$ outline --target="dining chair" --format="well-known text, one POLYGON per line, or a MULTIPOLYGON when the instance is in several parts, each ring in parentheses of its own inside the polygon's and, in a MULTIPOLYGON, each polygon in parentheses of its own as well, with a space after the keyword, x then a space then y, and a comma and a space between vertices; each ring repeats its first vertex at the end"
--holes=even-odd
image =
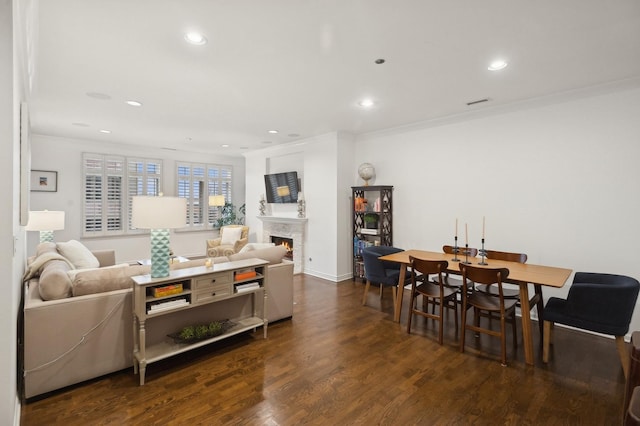
POLYGON ((634 311, 640 287, 640 283, 634 278, 622 275, 595 273, 576 272, 566 299, 554 297, 549 298, 543 312, 544 326, 543 343, 543 362, 547 364, 549 356, 549 347, 552 342, 554 324, 558 323, 584 330, 615 336, 616 344, 625 376, 628 377, 629 365, 630 361, 624 338, 629 329, 629 325, 634 311))
POLYGON ((445 260, 439 261, 435 261, 417 258, 410 256, 409 258, 411 269, 411 286, 410 309, 407 327, 407 333, 410 333, 413 315, 415 314, 438 321, 438 341, 441 346, 443 343, 443 335, 444 309, 447 308, 454 310, 456 331, 458 328, 458 316, 456 298, 459 289, 444 286, 443 276, 447 269, 449 263, 445 260), (437 275, 437 284, 428 280, 418 281, 417 277, 419 273, 423 276, 437 275), (430 300, 435 307, 436 301, 439 307, 438 313, 433 312, 429 313, 425 306, 429 305, 430 300), (421 295, 427 303, 423 303, 423 309, 418 309, 417 303, 417 297, 421 295), (453 303, 446 303, 449 301, 453 303))
MULTIPOLYGON (((529 257, 523 253, 507 252, 503 251, 487 250, 486 253, 487 260, 500 260, 520 263, 525 264, 529 257)), ((542 290, 541 286, 534 286, 534 294, 529 301, 531 310, 536 305, 538 320, 538 325, 541 337, 543 333, 542 314, 544 303, 542 296, 542 290)), ((518 307, 521 307, 520 294, 520 289, 516 286, 512 284, 503 285, 503 296, 508 299, 516 299, 518 307)), ((497 297, 496 288, 492 288, 482 285, 477 286, 477 290, 483 292, 496 296, 497 297)), ((493 315, 488 315, 490 322, 493 315)))
POLYGON ((362 254, 364 266, 364 273, 366 281, 362 302, 362 305, 366 305, 367 297, 371 284, 378 284, 380 287, 380 299, 382 299, 384 286, 391 288, 392 292, 394 311, 394 317, 396 306, 397 290, 401 264, 399 263, 383 261, 378 257, 403 251, 405 250, 390 246, 371 246, 363 249, 362 254))
MULTIPOLYGON (((478 249, 469 247, 458 247, 457 258, 462 262, 466 258, 470 257, 475 258, 478 253, 478 249)), ((451 278, 447 272, 444 278, 445 286, 460 289, 462 288, 463 283, 462 279, 451 278)), ((443 245, 442 249, 444 253, 450 254, 454 254, 455 247, 448 245, 443 245)))
POLYGON ((461 262, 459 266, 462 273, 464 285, 470 290, 462 293, 462 317, 460 347, 460 351, 464 353, 466 330, 471 330, 477 333, 482 333, 501 338, 501 364, 506 367, 506 322, 512 322, 514 348, 516 346, 517 338, 515 315, 516 299, 504 299, 502 281, 508 277, 510 271, 506 268, 487 268, 470 265, 461 262), (500 331, 480 327, 480 312, 490 312, 499 315, 500 323, 500 331), (495 285, 498 296, 495 297, 487 293, 477 291, 474 286, 469 286, 469 281, 491 287, 495 285), (473 324, 467 324, 466 318, 467 310, 471 306, 474 310, 474 317, 473 324))

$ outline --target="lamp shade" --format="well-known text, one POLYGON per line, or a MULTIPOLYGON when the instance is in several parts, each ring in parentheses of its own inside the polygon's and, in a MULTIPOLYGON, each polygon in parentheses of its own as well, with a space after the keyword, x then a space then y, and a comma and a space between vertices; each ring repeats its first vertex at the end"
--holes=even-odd
POLYGON ((210 195, 209 198, 209 206, 216 206, 220 207, 225 205, 225 200, 224 195, 210 195))
POLYGON ((187 203, 185 198, 159 196, 134 196, 132 199, 132 223, 133 227, 143 229, 165 229, 178 228, 186 226, 187 203))
POLYGON ((63 230, 65 225, 65 211, 51 211, 46 210, 42 211, 29 211, 29 220, 25 229, 28 231, 46 231, 63 230))

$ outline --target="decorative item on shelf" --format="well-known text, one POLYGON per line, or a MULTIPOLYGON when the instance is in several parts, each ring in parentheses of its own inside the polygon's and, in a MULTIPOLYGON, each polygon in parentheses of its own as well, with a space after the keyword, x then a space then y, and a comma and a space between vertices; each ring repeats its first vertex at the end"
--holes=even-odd
POLYGON ((169 276, 170 241, 169 234, 169 229, 186 226, 187 207, 185 198, 157 196, 133 196, 132 201, 132 224, 135 228, 151 230, 151 278, 157 278, 169 276))
POLYGON ((210 323, 184 327, 180 332, 168 334, 168 337, 172 338, 177 343, 191 343, 219 336, 223 334, 233 327, 235 324, 226 318, 225 320, 219 321, 214 321, 210 323))
POLYGON ((367 199, 363 197, 356 197, 354 200, 354 211, 358 212, 362 212, 366 211, 367 205, 367 199))
POLYGON ((303 193, 302 192, 298 192, 298 199, 297 203, 298 211, 298 218, 304 218, 306 214, 306 204, 303 193))
POLYGON ((29 219, 25 229, 28 231, 40 231, 40 242, 53 242, 53 231, 58 230, 63 230, 65 223, 65 211, 52 211, 45 210, 41 211, 29 211, 29 219))
POLYGON ((370 212, 363 215, 364 227, 368 229, 377 229, 378 227, 379 215, 376 213, 370 212))
POLYGON ((260 216, 264 216, 265 214, 266 207, 266 203, 264 194, 261 194, 259 204, 259 212, 260 216))
POLYGON ((362 163, 358 168, 358 173, 360 177, 364 180, 364 186, 368 186, 369 184, 369 180, 371 180, 375 175, 375 170, 373 165, 369 163, 362 163))

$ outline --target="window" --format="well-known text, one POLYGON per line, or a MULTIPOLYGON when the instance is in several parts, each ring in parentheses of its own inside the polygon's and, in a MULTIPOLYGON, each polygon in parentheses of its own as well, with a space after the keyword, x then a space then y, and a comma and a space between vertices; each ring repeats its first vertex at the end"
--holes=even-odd
POLYGON ((220 218, 221 208, 208 205, 208 195, 224 195, 226 202, 232 202, 232 167, 228 165, 213 165, 190 163, 178 163, 177 168, 177 195, 187 199, 187 222, 189 227, 197 227, 216 226, 216 221, 220 218))
POLYGON ((85 153, 83 157, 84 191, 83 228, 83 236, 88 237, 93 236, 122 235, 136 231, 131 226, 131 197, 137 195, 159 195, 161 188, 161 160, 154 160, 85 153))

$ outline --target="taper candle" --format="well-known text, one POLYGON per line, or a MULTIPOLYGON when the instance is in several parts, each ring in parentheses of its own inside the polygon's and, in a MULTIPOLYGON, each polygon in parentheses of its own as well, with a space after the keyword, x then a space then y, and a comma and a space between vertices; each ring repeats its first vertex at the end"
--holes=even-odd
POLYGON ((455 226, 455 234, 454 234, 456 238, 458 236, 457 231, 458 233, 458 220, 456 217, 455 226))
POLYGON ((468 244, 468 225, 469 224, 465 223, 465 244, 469 245, 468 244))
POLYGON ((485 236, 485 216, 483 216, 483 220, 482 233, 482 237, 484 240, 485 236))

